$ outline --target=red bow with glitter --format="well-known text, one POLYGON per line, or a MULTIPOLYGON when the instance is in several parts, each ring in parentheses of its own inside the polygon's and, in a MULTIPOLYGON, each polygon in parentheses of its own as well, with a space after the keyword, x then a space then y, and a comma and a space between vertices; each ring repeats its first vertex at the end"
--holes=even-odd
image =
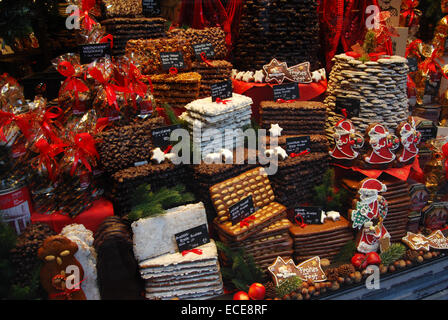
POLYGON ((36 147, 39 151, 39 165, 43 164, 47 170, 49 178, 53 181, 57 180, 55 174, 58 168, 58 164, 55 158, 58 154, 63 153, 65 150, 66 144, 49 144, 47 140, 41 137, 35 144, 36 147))
POLYGON ((120 87, 110 82, 109 79, 104 78, 103 74, 99 69, 95 67, 91 67, 88 71, 91 76, 98 82, 102 85, 106 93, 107 99, 109 106, 114 106, 117 111, 119 111, 119 107, 117 103, 117 100, 116 91, 120 91, 124 92, 128 89, 126 88, 120 87))
POLYGON ((436 60, 436 59, 440 57, 439 50, 435 49, 437 50, 434 50, 430 57, 429 57, 419 64, 419 69, 423 71, 424 74, 428 75, 429 73, 430 72, 435 73, 439 70, 440 70, 442 75, 447 79, 448 79, 448 77, 445 73, 442 67, 436 60))
POLYGON ((417 9, 419 2, 418 0, 405 0, 405 2, 402 6, 408 9, 406 9, 401 11, 401 14, 404 18, 407 22, 409 17, 409 22, 406 26, 411 27, 413 25, 413 21, 415 17, 419 14, 421 14, 420 10, 417 9))
POLYGON ((203 251, 200 249, 192 249, 190 250, 186 250, 182 251, 182 256, 184 256, 189 253, 194 253, 198 255, 202 255, 203 251))
POLYGON ((79 79, 75 75, 76 72, 74 67, 69 61, 63 61, 58 64, 57 68, 58 72, 66 78, 63 83, 64 90, 69 91, 74 93, 75 99, 75 104, 78 105, 79 103, 79 92, 85 92, 89 91, 88 87, 79 79))
POLYGON ((255 216, 251 215, 252 216, 247 217, 241 221, 240 222, 240 227, 249 226, 249 222, 255 220, 255 216))
POLYGON ((82 0, 81 5, 81 9, 82 13, 80 19, 83 20, 82 26, 86 26, 85 27, 86 30, 91 31, 93 25, 97 24, 97 23, 94 19, 89 16, 89 12, 95 5, 95 0, 82 0))
POLYGON ((13 122, 15 123, 27 140, 31 140, 32 132, 31 128, 32 128, 31 122, 32 122, 34 118, 31 113, 26 113, 18 115, 0 110, 0 140, 7 142, 6 137, 4 133, 4 127, 5 127, 13 122))
POLYGON ((79 161, 92 173, 92 169, 89 160, 91 161, 99 158, 99 155, 95 147, 95 141, 93 137, 92 137, 90 133, 79 133, 74 136, 72 148, 74 149, 74 159, 72 167, 70 173, 73 176, 76 170, 79 161))
POLYGON ((170 67, 169 69, 169 73, 173 75, 177 75, 178 73, 178 69, 175 67, 170 67))

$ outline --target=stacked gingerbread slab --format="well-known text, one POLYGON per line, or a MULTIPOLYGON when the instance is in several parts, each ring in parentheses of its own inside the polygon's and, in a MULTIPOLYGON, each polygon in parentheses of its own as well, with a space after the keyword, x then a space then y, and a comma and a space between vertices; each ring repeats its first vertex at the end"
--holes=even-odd
POLYGON ((166 20, 159 17, 149 18, 141 17, 137 18, 127 17, 114 17, 101 21, 101 25, 105 26, 107 32, 113 36, 113 46, 112 51, 113 55, 123 55, 125 52, 126 43, 130 40, 135 39, 146 39, 161 38, 165 37, 165 26, 166 20))
POLYGON ((192 71, 200 74, 201 76, 200 98, 211 96, 211 85, 222 82, 230 79, 233 66, 231 63, 225 60, 211 60, 206 62, 202 61, 196 61, 192 63, 192 71))
MULTIPOLYGON (((408 185, 406 182, 391 176, 384 174, 378 179, 387 186, 387 191, 379 194, 385 198, 388 204, 388 211, 383 224, 391 236, 391 242, 399 242, 402 237, 406 235, 407 228, 411 206, 411 199, 409 193, 408 185)), ((356 192, 360 182, 359 180, 346 178, 342 182, 343 186, 350 192, 353 199, 357 196, 356 192)))
POLYGON ((264 129, 269 130, 272 124, 278 124, 282 129, 283 127, 282 135, 298 135, 302 134, 315 135, 325 135, 326 106, 320 102, 308 101, 282 102, 266 101, 260 102, 261 114, 261 127, 264 129))
POLYGON ((310 224, 303 227, 299 225, 295 224, 289 229, 291 235, 294 241, 294 258, 297 263, 304 261, 315 256, 319 256, 321 259, 326 258, 331 261, 340 251, 346 243, 354 239, 350 223, 347 219, 340 217, 340 220, 334 221, 326 219, 323 224, 310 224))

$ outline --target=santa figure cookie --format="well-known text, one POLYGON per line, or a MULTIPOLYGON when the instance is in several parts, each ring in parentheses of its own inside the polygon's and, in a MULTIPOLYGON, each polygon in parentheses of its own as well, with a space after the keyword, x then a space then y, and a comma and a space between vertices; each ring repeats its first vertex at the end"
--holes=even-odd
POLYGON ((380 124, 376 123, 367 127, 366 134, 366 141, 368 148, 367 154, 363 156, 366 167, 373 168, 381 169, 389 167, 393 163, 396 158, 394 151, 399 147, 399 138, 389 132, 386 127, 380 124))
POLYGON ((354 209, 349 210, 350 218, 351 219, 353 228, 359 230, 357 238, 357 251, 364 253, 373 252, 378 250, 381 242, 390 239, 390 235, 384 226, 383 222, 387 214, 388 208, 386 199, 378 193, 388 191, 385 185, 376 179, 368 178, 361 181, 360 186, 358 189, 358 195, 359 199, 355 200, 354 205, 354 209))
POLYGON ((418 145, 419 145, 421 138, 421 132, 417 131, 414 118, 410 116, 408 122, 404 122, 399 125, 396 130, 397 135, 400 140, 400 148, 397 154, 397 160, 398 164, 404 165, 413 163, 419 151, 418 145))
POLYGON ((354 149, 359 149, 363 147, 364 141, 363 137, 355 131, 355 127, 351 121, 347 119, 343 119, 336 124, 333 137, 335 141, 335 145, 333 149, 329 153, 335 162, 348 165, 352 164, 353 160, 359 157, 359 153, 354 149))

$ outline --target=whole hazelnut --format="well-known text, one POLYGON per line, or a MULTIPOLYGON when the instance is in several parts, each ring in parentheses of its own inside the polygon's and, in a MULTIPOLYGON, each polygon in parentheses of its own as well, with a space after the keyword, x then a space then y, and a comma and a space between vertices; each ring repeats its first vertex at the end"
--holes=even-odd
POLYGON ((309 286, 307 282, 303 282, 302 284, 302 288, 308 288, 309 286))
POLYGON ((345 279, 341 277, 340 278, 339 276, 337 281, 341 284, 343 284, 345 281, 345 279))
POLYGON ((431 259, 432 257, 432 253, 430 252, 428 252, 424 254, 423 257, 425 259, 431 259))
POLYGON ((353 284, 354 280, 353 282, 352 278, 348 277, 346 279, 345 277, 344 283, 348 285, 349 285, 353 284))
POLYGON ((308 289, 308 293, 310 294, 314 294, 312 293, 316 292, 316 288, 314 286, 310 286, 308 289))
POLYGON ((321 285, 320 283, 315 283, 314 286, 316 290, 320 290, 322 286, 321 285))
POLYGON ((308 293, 308 289, 306 288, 302 288, 301 293, 303 295, 309 294, 308 293))
POLYGON ((408 260, 406 260, 406 265, 407 267, 412 266, 412 261, 408 260))
POLYGON ((423 256, 419 255, 417 258, 417 262, 422 263, 424 260, 423 256))
POLYGON ((396 271, 396 267, 394 265, 390 265, 389 268, 389 272, 395 272, 396 271))
POLYGON ((303 295, 299 293, 298 295, 297 293, 297 300, 303 300, 303 295))
POLYGON ((334 281, 331 286, 330 289, 330 290, 334 291, 340 289, 340 284, 336 281, 334 281))
POLYGON ((406 266, 406 261, 402 260, 400 260, 399 263, 399 267, 401 268, 405 268, 406 266))

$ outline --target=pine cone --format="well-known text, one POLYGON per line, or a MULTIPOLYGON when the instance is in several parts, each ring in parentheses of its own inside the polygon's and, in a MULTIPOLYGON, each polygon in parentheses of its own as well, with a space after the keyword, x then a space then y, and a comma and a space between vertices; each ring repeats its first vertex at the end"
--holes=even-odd
POLYGON ((412 250, 408 249, 405 254, 404 258, 405 260, 416 261, 419 255, 417 251, 412 250))
POLYGON ((270 281, 271 282, 267 282, 264 286, 265 286, 265 297, 273 299, 277 297, 276 291, 276 287, 274 283, 270 281))
POLYGON ((327 279, 330 281, 337 281, 338 277, 339 277, 338 272, 338 268, 330 268, 325 271, 326 273, 327 279))
POLYGON ((350 274, 355 272, 356 270, 352 264, 344 264, 340 266, 337 269, 339 277, 345 278, 349 277, 350 274))

